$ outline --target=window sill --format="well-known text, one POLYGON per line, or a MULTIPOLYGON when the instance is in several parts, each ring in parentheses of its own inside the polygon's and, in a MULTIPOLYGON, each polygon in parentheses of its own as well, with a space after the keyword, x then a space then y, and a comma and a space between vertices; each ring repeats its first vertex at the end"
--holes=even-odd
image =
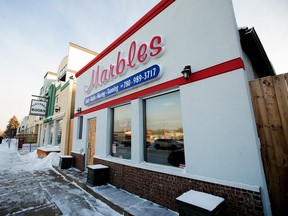
POLYGON ((163 165, 150 163, 146 162, 143 162, 139 164, 135 164, 132 160, 128 159, 118 158, 110 155, 105 158, 94 156, 94 158, 116 163, 133 167, 143 169, 167 174, 180 176, 183 177, 187 177, 185 168, 181 168, 163 165))

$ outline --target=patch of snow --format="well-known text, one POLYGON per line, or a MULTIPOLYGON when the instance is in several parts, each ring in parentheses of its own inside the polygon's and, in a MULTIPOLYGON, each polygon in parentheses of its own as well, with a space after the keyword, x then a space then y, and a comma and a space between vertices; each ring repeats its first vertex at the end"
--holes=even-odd
POLYGON ((106 205, 106 204, 84 191, 77 185, 73 182, 71 183, 57 175, 53 174, 56 171, 51 171, 53 165, 58 166, 60 158, 60 153, 51 152, 49 155, 42 159, 39 159, 36 151, 34 151, 25 155, 20 155, 17 151, 17 142, 11 139, 10 148, 5 139, 0 146, 0 175, 5 174, 4 178, 2 177, 1 187, 3 193, 0 195, 5 198, 4 204, 9 203, 20 209, 15 214, 26 214, 35 207, 53 205, 57 206, 63 215, 67 215, 104 216, 119 216, 121 215, 106 205), (28 191, 19 196, 18 191, 23 191, 23 189, 28 191))
POLYGON ((113 185, 107 184, 108 185, 104 185, 90 188, 92 189, 92 190, 101 195, 101 196, 124 209, 132 215, 147 215, 168 216, 175 216, 179 214, 169 209, 162 207, 157 204, 153 203, 134 194, 132 194, 124 190, 117 188, 113 185))
POLYGON ((110 167, 100 164, 95 164, 97 165, 89 165, 88 168, 95 169, 105 169, 110 167))
POLYGON ((64 158, 74 158, 72 156, 68 155, 62 155, 59 157, 64 158))
POLYGON ((42 159, 39 159, 37 154, 37 150, 34 151, 26 154, 25 155, 21 155, 17 153, 17 140, 15 139, 11 139, 10 147, 10 149, 7 141, 0 144, 0 152, 5 152, 5 154, 1 154, 0 161, 0 168, 2 163, 7 165, 5 160, 9 159, 5 157, 9 157, 9 158, 13 163, 8 165, 12 167, 11 172, 28 171, 32 172, 35 171, 43 170, 52 169, 53 166, 58 166, 59 164, 60 157, 60 153, 52 152, 42 159), (12 160, 10 159, 13 158, 12 160))
POLYGON ((38 148, 38 149, 45 151, 61 151, 60 147, 58 146, 43 146, 38 148))
POLYGON ((42 159, 39 159, 37 154, 37 150, 34 151, 23 156, 22 157, 23 162, 26 164, 24 170, 30 171, 39 170, 52 169, 53 166, 58 166, 59 164, 60 157, 60 153, 52 152, 42 159))
POLYGON ((202 192, 192 190, 189 191, 184 193, 176 199, 183 202, 211 211, 215 209, 218 205, 224 201, 225 200, 221 197, 216 196, 202 192))

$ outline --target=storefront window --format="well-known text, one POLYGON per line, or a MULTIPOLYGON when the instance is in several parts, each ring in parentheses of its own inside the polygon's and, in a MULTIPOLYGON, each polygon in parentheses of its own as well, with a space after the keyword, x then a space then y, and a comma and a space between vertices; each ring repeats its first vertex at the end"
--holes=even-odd
POLYGON ((53 136, 54 130, 54 123, 52 123, 50 124, 50 128, 49 141, 49 145, 52 145, 53 136))
POLYGON ((145 114, 146 118, 145 127, 146 136, 145 149, 145 161, 153 163, 172 166, 179 167, 185 167, 184 146, 182 120, 180 97, 179 91, 168 93, 163 95, 157 96, 144 100, 145 108, 145 114))
POLYGON ((57 121, 56 122, 58 128, 57 135, 56 145, 60 145, 61 144, 62 130, 62 122, 63 120, 62 119, 57 121))
POLYGON ((42 144, 48 145, 46 144, 48 143, 45 143, 46 132, 47 128, 47 124, 44 124, 43 131, 43 135, 42 144))
POLYGON ((132 105, 129 104, 114 108, 113 109, 113 132, 112 149, 111 154, 112 156, 127 159, 131 159, 131 106, 132 105))

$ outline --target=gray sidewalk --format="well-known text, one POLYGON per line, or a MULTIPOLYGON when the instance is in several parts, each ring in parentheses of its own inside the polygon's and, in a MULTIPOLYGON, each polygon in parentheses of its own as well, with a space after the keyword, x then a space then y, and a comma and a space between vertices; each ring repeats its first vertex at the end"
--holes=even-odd
POLYGON ((85 215, 114 216, 121 215, 102 202, 91 195, 75 184, 68 181, 61 175, 52 169, 28 171, 26 161, 19 156, 15 150, 11 149, 5 148, 4 144, 0 144, 0 215, 49 215, 85 215))
POLYGON ((36 155, 30 158, 19 155, 14 147, 8 148, 7 143, 0 144, 0 215, 50 215, 86 215, 84 216, 95 215, 114 216, 121 215, 150 216, 175 216, 179 214, 120 189, 116 188, 109 184, 104 186, 92 187, 86 185, 87 178, 86 173, 73 168, 66 170, 60 170, 58 166, 54 164, 54 169, 51 165, 49 170, 47 167, 47 161, 38 159, 36 155), (42 165, 46 168, 39 169, 42 165))
POLYGON ((73 168, 67 169, 59 169, 59 167, 54 167, 58 171, 70 181, 75 183, 92 195, 98 199, 99 199, 118 212, 122 215, 147 216, 177 216, 178 213, 141 198, 124 190, 120 189, 108 184, 101 186, 91 187, 86 184, 87 178, 87 174, 78 170, 73 168))

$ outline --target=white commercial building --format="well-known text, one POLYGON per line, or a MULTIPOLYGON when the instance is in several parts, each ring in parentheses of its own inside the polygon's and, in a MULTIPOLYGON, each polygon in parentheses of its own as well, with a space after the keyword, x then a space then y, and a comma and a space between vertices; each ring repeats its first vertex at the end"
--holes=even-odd
MULTIPOLYGON (((202 191, 223 197, 226 201, 227 213, 232 214, 243 214, 252 215, 264 213, 268 215, 271 213, 255 124, 248 84, 248 79, 254 78, 253 61, 241 47, 239 31, 236 23, 231 0, 188 0, 167 0, 160 3, 76 74, 77 80, 77 87, 75 103, 75 116, 72 152, 76 167, 83 169, 90 164, 100 163, 108 166, 110 170, 109 182, 119 187, 177 211, 176 197, 191 189, 202 191)), ((249 36, 252 32, 241 30, 249 36)))

